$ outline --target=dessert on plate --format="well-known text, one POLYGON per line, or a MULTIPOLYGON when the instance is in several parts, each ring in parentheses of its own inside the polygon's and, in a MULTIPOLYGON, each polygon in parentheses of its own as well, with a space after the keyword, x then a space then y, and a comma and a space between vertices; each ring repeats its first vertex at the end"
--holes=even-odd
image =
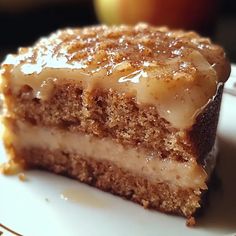
POLYGON ((181 30, 170 30, 164 27, 154 27, 144 24, 133 26, 97 26, 82 28, 60 30, 46 38, 42 38, 32 47, 20 48, 17 54, 7 56, 1 67, 1 86, 4 99, 5 112, 3 122, 5 127, 4 142, 11 161, 19 164, 26 168, 40 168, 71 177, 108 192, 122 196, 146 207, 191 218, 201 206, 202 195, 206 192, 208 183, 215 164, 214 146, 223 86, 230 74, 230 65, 222 48, 193 32, 185 32, 181 30))

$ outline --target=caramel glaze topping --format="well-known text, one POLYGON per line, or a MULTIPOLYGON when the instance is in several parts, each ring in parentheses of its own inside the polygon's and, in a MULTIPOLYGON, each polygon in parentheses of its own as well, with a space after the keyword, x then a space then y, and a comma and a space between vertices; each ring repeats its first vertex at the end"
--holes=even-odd
MULTIPOLYGON (((15 63, 22 63, 37 64, 42 67, 34 72, 38 72, 42 69, 53 64, 51 60, 64 62, 76 68, 86 68, 91 66, 91 74, 94 66, 97 70, 102 69, 106 69, 108 75, 112 73, 113 69, 119 64, 124 61, 128 61, 132 67, 138 69, 149 63, 154 63, 161 66, 166 62, 165 60, 172 58, 181 58, 176 69, 173 73, 180 71, 188 72, 193 69, 191 64, 184 65, 180 63, 194 50, 200 52, 207 61, 216 71, 221 81, 225 81, 229 75, 229 66, 222 62, 225 58, 225 54, 222 48, 216 45, 212 44, 208 38, 203 38, 194 32, 185 32, 180 30, 172 31, 165 27, 158 28, 149 26, 145 24, 139 24, 135 27, 127 26, 114 27, 102 26, 97 26, 80 29, 70 29, 60 30, 53 34, 48 38, 43 38, 36 43, 34 47, 24 48, 20 48, 15 63)), ((170 79, 170 76, 162 76, 162 79, 170 79)))
POLYGON ((192 124, 196 115, 214 96, 217 90, 217 84, 226 81, 230 72, 230 65, 225 57, 225 53, 222 48, 211 43, 209 39, 201 37, 193 32, 186 32, 179 30, 171 31, 165 27, 154 27, 144 24, 139 24, 135 26, 96 26, 79 29, 70 29, 60 30, 46 38, 40 39, 33 47, 25 48, 20 48, 17 55, 9 55, 2 65, 2 76, 11 78, 12 90, 18 90, 26 84, 32 87, 35 92, 35 96, 42 99, 47 99, 51 88, 51 84, 61 82, 61 78, 75 80, 87 89, 91 90, 101 87, 107 89, 112 89, 134 95, 138 104, 150 104, 156 106, 160 114, 175 126, 180 128, 184 128, 192 124))

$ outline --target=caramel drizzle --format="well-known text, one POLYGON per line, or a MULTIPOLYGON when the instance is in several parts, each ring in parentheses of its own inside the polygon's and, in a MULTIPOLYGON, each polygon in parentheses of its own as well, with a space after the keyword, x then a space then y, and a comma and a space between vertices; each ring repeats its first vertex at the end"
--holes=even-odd
MULTIPOLYGON (((18 236, 23 236, 23 235, 16 232, 4 225, 0 223, 0 227, 6 230, 12 234, 18 236)), ((0 231, 0 235, 3 235, 3 233, 4 232, 0 231)))

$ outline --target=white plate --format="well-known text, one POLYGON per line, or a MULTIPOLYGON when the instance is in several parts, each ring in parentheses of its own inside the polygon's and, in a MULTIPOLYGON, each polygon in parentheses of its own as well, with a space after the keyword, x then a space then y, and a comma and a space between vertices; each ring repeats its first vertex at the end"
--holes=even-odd
MULTIPOLYGON (((192 228, 185 227, 185 219, 179 217, 162 214, 155 211, 145 210, 140 206, 128 201, 77 182, 67 178, 39 171, 26 171, 28 182, 20 182, 17 176, 0 176, 0 223, 5 225, 19 233, 25 236, 95 236, 116 236, 120 235, 125 236, 154 235, 194 235, 198 236, 202 235, 207 236, 214 235, 236 235, 236 97, 225 93, 224 94, 221 111, 218 133, 220 148, 220 153, 219 162, 217 168, 217 173, 221 181, 220 187, 212 192, 210 198, 210 205, 203 216, 200 218, 198 227, 192 228)), ((230 90, 236 82, 236 67, 234 67, 231 78, 225 87, 230 90)), ((0 157, 1 161, 5 160, 5 154, 1 145, 0 152, 0 157)), ((5 230, 0 228, 4 236, 12 235, 5 230)))

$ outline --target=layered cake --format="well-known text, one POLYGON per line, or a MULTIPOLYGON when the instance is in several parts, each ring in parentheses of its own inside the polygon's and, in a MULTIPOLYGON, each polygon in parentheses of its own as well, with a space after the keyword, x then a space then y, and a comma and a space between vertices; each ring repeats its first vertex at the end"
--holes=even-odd
POLYGON ((88 184, 139 203, 145 207, 152 208, 168 213, 178 214, 190 218, 201 205, 202 194, 208 189, 207 185, 215 164, 215 158, 212 152, 214 146, 223 86, 230 73, 230 65, 222 48, 193 32, 185 32, 180 30, 172 31, 164 27, 159 28, 140 24, 135 26, 96 26, 92 27, 60 30, 46 38, 42 38, 32 47, 20 48, 16 55, 8 55, 1 68, 1 84, 5 109, 3 121, 5 127, 4 142, 11 161, 25 168, 39 168, 71 177, 88 184))

